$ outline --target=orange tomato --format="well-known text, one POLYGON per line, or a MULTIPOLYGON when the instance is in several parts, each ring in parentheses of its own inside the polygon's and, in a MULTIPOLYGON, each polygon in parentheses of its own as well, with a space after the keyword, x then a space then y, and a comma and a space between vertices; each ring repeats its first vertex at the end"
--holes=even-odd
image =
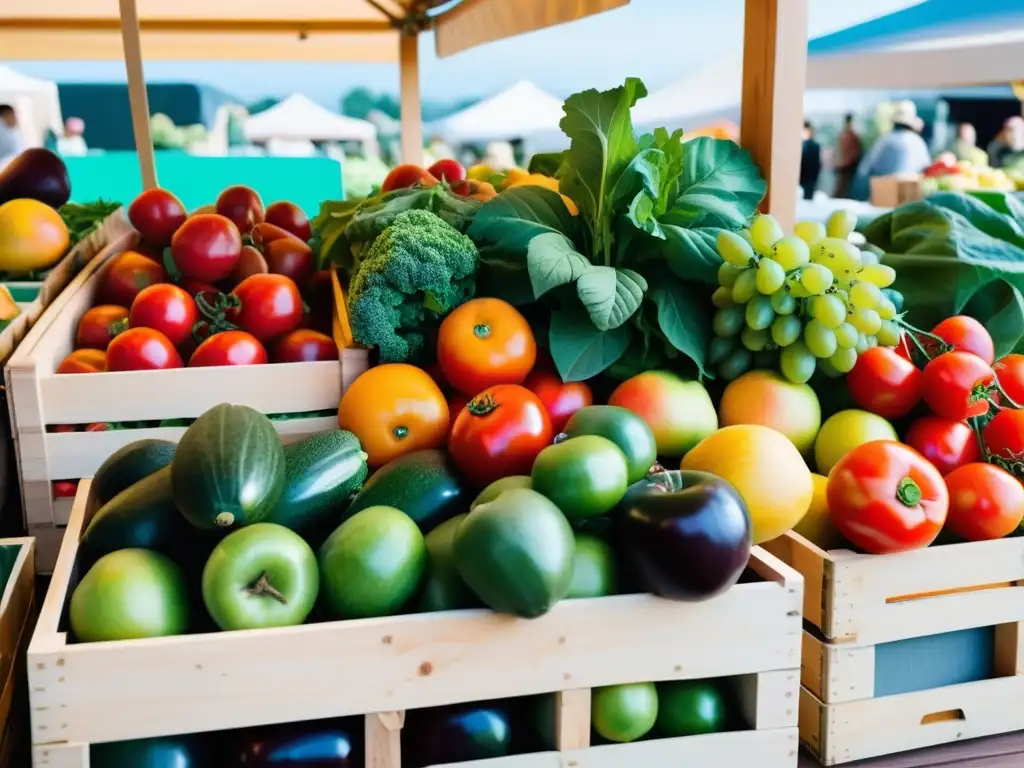
POLYGON ((500 384, 520 384, 532 370, 537 354, 535 339, 527 321, 511 304, 496 298, 478 298, 463 304, 446 317, 440 326, 438 338, 438 363, 446 379, 452 387, 464 394, 473 396, 492 386, 500 384))
POLYGON ((107 370, 106 352, 102 350, 85 348, 73 351, 61 362, 56 371, 59 374, 69 374, 103 372, 107 370))
POLYGON ((379 467, 404 454, 417 450, 441 447, 446 440, 449 423, 449 407, 439 387, 424 370, 407 364, 386 364, 371 368, 357 378, 343 395, 339 407, 339 427, 357 435, 372 467, 379 467))

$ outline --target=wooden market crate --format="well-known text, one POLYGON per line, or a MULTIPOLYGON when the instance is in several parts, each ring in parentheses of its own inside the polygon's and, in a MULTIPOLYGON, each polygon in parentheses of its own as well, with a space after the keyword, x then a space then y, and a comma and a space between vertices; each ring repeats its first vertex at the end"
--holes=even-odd
MULTIPOLYGON (((336 410, 344 387, 368 366, 368 351, 351 345, 341 349, 338 361, 106 373, 82 375, 55 375, 56 367, 72 349, 76 326, 81 315, 93 304, 102 268, 112 257, 136 245, 138 235, 122 217, 120 227, 103 250, 74 279, 45 312, 9 360, 5 371, 26 524, 30 533, 40 539, 38 565, 44 574, 52 570, 73 499, 54 499, 53 481, 89 478, 111 453, 127 443, 146 438, 179 439, 185 428, 118 429, 105 432, 47 432, 48 425, 194 418, 223 401, 248 405, 268 415, 336 410)), ((285 440, 294 440, 337 426, 336 416, 274 421, 285 440)), ((335 339, 348 338, 345 321, 335 310, 335 339)), ((337 306, 344 306, 337 277, 333 277, 337 306)))
POLYGON ((34 764, 38 768, 86 768, 91 743, 365 714, 367 767, 401 768, 400 733, 406 709, 558 692, 558 751, 473 763, 474 768, 599 768, 679 765, 796 768, 802 581, 799 574, 759 548, 753 552, 750 579, 712 600, 696 603, 673 602, 642 594, 563 602, 535 621, 478 610, 311 624, 298 627, 89 644, 71 644, 62 614, 78 577, 76 561, 80 536, 94 509, 87 480, 82 482, 29 653, 34 764), (590 746, 590 688, 627 682, 738 677, 741 707, 752 730, 617 746, 590 746))
POLYGON ((27 752, 28 714, 28 699, 26 663, 26 651, 35 623, 35 592, 34 541, 30 538, 0 539, 0 568, 7 576, 0 600, 0 696, 0 768, 18 768, 27 752))
POLYGON ((803 643, 800 714, 801 739, 826 766, 962 740, 1024 729, 1024 633, 1024 538, 937 546, 895 555, 865 555, 846 550, 825 551, 792 532, 766 545, 767 549, 805 576, 804 617, 807 625, 803 643))

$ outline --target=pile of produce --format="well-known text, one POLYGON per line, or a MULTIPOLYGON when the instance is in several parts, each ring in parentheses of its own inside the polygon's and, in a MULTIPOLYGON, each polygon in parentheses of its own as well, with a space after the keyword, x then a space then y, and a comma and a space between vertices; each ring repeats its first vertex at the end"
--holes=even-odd
POLYGON ((226 188, 213 206, 188 214, 174 194, 160 188, 144 192, 129 206, 128 217, 142 239, 137 248, 114 256, 99 274, 95 305, 79 319, 73 352, 58 366, 57 373, 86 373, 289 362, 337 360, 337 347, 330 334, 332 295, 329 272, 320 269, 310 244, 310 226, 305 214, 292 203, 277 202, 265 208, 258 194, 246 186, 226 188))
POLYGON ((979 165, 966 160, 958 161, 954 153, 946 152, 939 155, 933 163, 923 173, 922 191, 926 194, 938 191, 952 191, 985 190, 1012 191, 1016 189, 1015 181, 1002 169, 994 169, 985 164, 979 165))

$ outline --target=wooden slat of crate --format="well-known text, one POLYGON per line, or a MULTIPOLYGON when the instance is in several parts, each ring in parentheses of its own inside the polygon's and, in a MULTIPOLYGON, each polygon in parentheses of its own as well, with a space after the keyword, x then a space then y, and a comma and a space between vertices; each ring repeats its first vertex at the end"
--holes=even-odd
MULTIPOLYGON (((88 482, 83 480, 29 654, 35 752, 41 765, 81 767, 80 757, 89 743, 371 713, 396 713, 385 721, 373 715, 367 720, 372 742, 383 756, 396 746, 402 710, 562 690, 564 745, 582 737, 579 690, 627 682, 757 675, 741 689, 744 711, 758 729, 791 731, 796 722, 802 587, 800 576, 770 555, 756 548, 750 565, 766 581, 743 584, 710 601, 683 605, 644 594, 562 602, 544 618, 528 621, 486 611, 467 611, 329 623, 279 629, 90 644, 69 644, 59 622, 71 586, 80 535, 92 510, 88 482)), ((368 765, 393 768, 400 766, 368 758, 368 765)), ((597 768, 608 765, 595 750, 592 764, 597 768)))
POLYGON ((1024 618, 1024 589, 1016 583, 1024 578, 1024 538, 939 546, 895 555, 863 555, 844 550, 823 551, 797 534, 789 533, 764 547, 805 576, 804 617, 831 641, 868 645, 976 627, 1011 623, 1024 618))
POLYGON ((24 698, 28 695, 25 664, 27 647, 35 624, 35 571, 34 558, 35 550, 33 538, 26 538, 0 539, 0 546, 18 546, 19 551, 0 601, 0 679, 3 685, 0 698, 0 768, 18 768, 11 763, 12 757, 23 738, 24 718, 24 698))

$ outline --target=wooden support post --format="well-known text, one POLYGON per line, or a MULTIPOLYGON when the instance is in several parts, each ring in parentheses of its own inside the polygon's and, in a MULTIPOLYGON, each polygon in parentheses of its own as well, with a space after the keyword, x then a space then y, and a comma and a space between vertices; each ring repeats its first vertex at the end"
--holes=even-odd
POLYGON ((418 44, 419 40, 416 32, 402 31, 399 36, 401 147, 403 163, 421 164, 423 156, 423 142, 421 96, 419 72, 418 44))
POLYGON ((135 0, 120 0, 120 10, 122 37, 128 86, 128 90, 135 142, 140 166, 143 188, 149 189, 157 187, 155 156, 150 127, 149 108, 142 59, 140 24, 135 0))
POLYGON ((405 713, 400 711, 367 714, 365 718, 365 763, 368 768, 401 768, 401 732, 404 725, 405 713))
POLYGON ((787 232, 795 222, 802 140, 803 102, 806 81, 807 57, 808 0, 746 0, 741 118, 741 144, 751 152, 768 183, 768 189, 762 209, 776 217, 787 232))
POLYGON ((577 689, 558 692, 556 694, 555 714, 556 718, 555 730, 556 748, 562 752, 584 749, 590 746, 591 720, 591 689, 577 689))

